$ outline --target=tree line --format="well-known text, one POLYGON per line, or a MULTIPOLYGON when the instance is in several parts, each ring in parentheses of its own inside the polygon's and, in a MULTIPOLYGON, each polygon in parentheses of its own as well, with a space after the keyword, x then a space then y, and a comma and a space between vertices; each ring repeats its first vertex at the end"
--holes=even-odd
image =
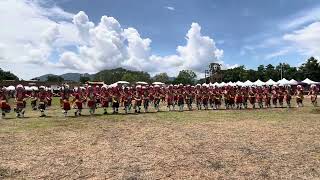
POLYGON ((293 67, 286 63, 279 63, 278 65, 274 66, 270 64, 266 65, 267 66, 262 65, 258 66, 257 70, 249 69, 247 70, 244 66, 240 66, 232 69, 222 70, 222 77, 221 81, 226 82, 233 81, 231 82, 242 81, 247 81, 245 80, 255 81, 259 79, 263 81, 266 81, 270 79, 277 81, 281 79, 281 74, 282 72, 282 77, 288 79, 288 80, 293 79, 298 80, 296 81, 301 81, 307 78, 311 79, 315 81, 320 81, 320 62, 312 56, 304 63, 298 67, 293 67))
MULTIPOLYGON (((263 81, 266 81, 270 79, 277 81, 281 79, 281 72, 283 77, 289 80, 294 79, 300 81, 304 80, 306 78, 316 81, 320 82, 320 62, 316 59, 314 57, 310 57, 305 63, 298 67, 293 67, 286 63, 282 63, 275 66, 271 64, 258 66, 256 70, 252 69, 246 69, 245 66, 240 66, 235 68, 229 69, 221 70, 221 78, 218 82, 226 82, 247 81, 245 80, 255 81, 259 79, 263 81)), ((202 83, 207 82, 208 84, 208 79, 197 79, 197 76, 195 72, 191 70, 184 70, 180 71, 177 77, 169 77, 167 73, 161 73, 154 75, 156 76, 151 77, 149 73, 142 71, 133 71, 120 68, 114 69, 101 71, 89 77, 88 76, 80 77, 80 82, 84 84, 85 82, 90 81, 103 81, 107 84, 111 84, 120 81, 127 81, 131 83, 134 83, 138 81, 143 81, 148 83, 157 82, 162 82, 168 84, 188 84, 193 85, 197 83, 202 83)), ((18 77, 13 74, 9 72, 4 71, 0 68, 0 80, 18 80, 18 77)), ((64 80, 61 76, 52 75, 47 77, 47 81, 52 82, 63 82, 64 80)))
POLYGON ((0 68, 0 81, 7 80, 19 80, 19 78, 15 75, 9 71, 5 71, 0 68))

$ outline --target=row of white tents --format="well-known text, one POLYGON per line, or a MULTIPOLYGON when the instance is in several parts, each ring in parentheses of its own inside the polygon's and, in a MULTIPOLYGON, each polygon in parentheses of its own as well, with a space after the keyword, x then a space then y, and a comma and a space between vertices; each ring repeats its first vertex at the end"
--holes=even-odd
POLYGON ((248 80, 244 82, 239 81, 235 82, 231 82, 231 81, 226 83, 224 82, 220 83, 216 83, 212 84, 213 83, 207 84, 202 84, 205 86, 214 86, 218 87, 229 86, 240 86, 244 87, 257 86, 288 86, 288 85, 292 86, 300 84, 314 85, 312 84, 319 85, 320 83, 318 82, 316 82, 309 79, 308 78, 300 82, 297 81, 293 79, 289 80, 288 80, 284 78, 276 82, 274 80, 270 79, 268 81, 264 82, 260 80, 254 81, 256 82, 250 82, 252 81, 248 80))
MULTIPOLYGON (((220 87, 229 86, 239 86, 243 87, 260 86, 288 86, 288 85, 292 86, 300 84, 304 84, 311 85, 315 84, 316 85, 320 85, 320 83, 318 82, 313 81, 309 79, 308 78, 300 82, 297 81, 293 79, 289 80, 288 80, 284 78, 276 82, 274 80, 270 79, 268 81, 264 82, 260 80, 254 81, 256 82, 250 82, 252 81, 248 80, 244 82, 239 81, 235 82, 230 82, 232 81, 225 83, 226 82, 219 83, 215 82, 217 83, 202 84, 202 86, 220 87)), ((130 84, 129 82, 125 81, 119 81, 110 85, 103 85, 109 87, 125 86, 130 84)), ((38 90, 38 87, 34 86, 24 86, 25 90, 28 91, 38 90)), ((154 86, 164 86, 165 84, 166 83, 159 82, 155 82, 151 84, 154 86)), ((149 84, 146 82, 137 82, 134 84, 142 86, 147 85, 149 84)), ((14 91, 15 87, 13 86, 9 86, 5 88, 9 91, 14 91)), ((47 90, 51 90, 51 88, 47 88, 47 90)))
MULTIPOLYGON (((33 91, 33 90, 37 91, 40 89, 36 86, 24 86, 24 89, 27 91, 33 91)), ((5 88, 7 89, 5 90, 10 91, 14 91, 16 88, 13 86, 9 86, 5 88)), ((46 88, 49 89, 50 91, 50 88, 46 88)))
MULTIPOLYGON (((130 83, 126 81, 119 81, 117 82, 112 84, 107 87, 116 87, 120 85, 129 85, 130 83)), ((135 83, 137 85, 146 86, 144 85, 149 85, 149 83, 140 81, 135 83)), ((165 84, 166 83, 158 82, 153 82, 152 85, 159 86, 164 86, 165 84)))

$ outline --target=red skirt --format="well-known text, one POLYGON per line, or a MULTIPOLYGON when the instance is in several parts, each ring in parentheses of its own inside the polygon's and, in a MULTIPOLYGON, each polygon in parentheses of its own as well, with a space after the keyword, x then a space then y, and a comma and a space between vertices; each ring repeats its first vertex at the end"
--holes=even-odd
POLYGON ((6 102, 2 102, 0 105, 1 109, 4 111, 10 111, 11 109, 10 105, 6 102))
POLYGON ((242 103, 243 102, 243 98, 241 96, 237 96, 236 99, 236 103, 242 103))
POLYGON ((109 107, 109 102, 107 101, 102 101, 102 107, 107 108, 105 107, 109 107))
POLYGON ((70 104, 68 101, 63 101, 63 109, 66 110, 70 110, 71 109, 70 104))
POLYGON ((16 107, 19 109, 21 109, 25 108, 25 102, 21 101, 19 101, 16 103, 16 107))
POLYGON ((76 104, 76 108, 79 109, 83 109, 82 104, 82 102, 78 101, 76 101, 75 104, 76 104))
POLYGON ((89 100, 87 104, 89 108, 94 108, 95 102, 93 100, 89 100))

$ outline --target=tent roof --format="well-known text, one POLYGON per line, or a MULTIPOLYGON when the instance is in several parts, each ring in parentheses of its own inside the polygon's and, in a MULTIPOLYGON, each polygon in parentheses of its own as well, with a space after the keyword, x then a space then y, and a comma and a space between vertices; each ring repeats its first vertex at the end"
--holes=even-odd
POLYGON ((265 85, 265 82, 264 82, 259 79, 258 80, 253 83, 253 84, 257 86, 261 86, 265 85))
POLYGON ((139 81, 135 83, 137 84, 144 85, 148 85, 148 83, 146 82, 139 81))
POLYGON ((271 79, 269 79, 266 83, 266 85, 270 85, 270 86, 278 84, 278 83, 271 79))
POLYGON ((125 81, 119 81, 115 83, 119 84, 129 84, 129 82, 125 81))
POLYGON ((297 81, 293 79, 292 78, 289 82, 290 85, 298 85, 298 81, 297 81))
POLYGON ((156 85, 164 85, 164 83, 160 82, 154 82, 151 84, 156 85))
POLYGON ((280 80, 277 82, 279 85, 288 85, 291 83, 286 79, 284 78, 280 80))
POLYGON ((308 78, 307 78, 301 82, 305 83, 309 85, 314 84, 320 84, 317 82, 313 81, 308 78))

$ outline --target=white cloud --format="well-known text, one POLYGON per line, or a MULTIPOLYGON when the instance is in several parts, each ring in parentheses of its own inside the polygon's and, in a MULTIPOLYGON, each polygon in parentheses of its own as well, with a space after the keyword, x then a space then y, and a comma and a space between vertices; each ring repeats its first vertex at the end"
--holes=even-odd
POLYGON ((283 21, 285 22, 280 23, 280 28, 285 30, 288 29, 293 29, 301 27, 303 25, 305 25, 320 20, 320 7, 315 7, 315 8, 302 11, 298 13, 293 16, 289 17, 288 20, 283 21))
POLYGON ((284 40, 290 43, 301 53, 305 55, 312 56, 319 56, 320 54, 320 22, 315 22, 311 24, 302 28, 291 33, 285 34, 283 37, 284 40))
POLYGON ((180 69, 191 69, 199 73, 203 72, 211 62, 222 62, 223 51, 217 48, 214 40, 207 36, 201 35, 201 28, 199 24, 193 22, 186 36, 186 45, 177 47, 177 53, 166 56, 157 56, 152 54, 151 43, 151 39, 141 37, 140 33, 134 28, 130 27, 125 29, 120 24, 114 17, 102 16, 100 22, 96 25, 90 20, 86 13, 81 11, 75 15, 64 11, 60 7, 45 8, 41 7, 37 1, 17 0, 4 0, 0 2, 0 22, 10 22, 5 24, 4 28, 0 28, 0 65, 4 65, 23 78, 30 78, 39 75, 40 69, 46 69, 46 73, 64 72, 68 71, 77 72, 87 72, 92 73, 100 70, 121 67, 129 69, 146 71, 151 73, 166 72, 172 75, 176 75, 180 69), (25 63, 34 68, 30 73, 28 69, 20 71, 23 67, 25 63), (71 51, 68 46, 74 47, 71 51), (14 70, 19 68, 19 72, 14 70))
POLYGON ((171 6, 166 6, 165 8, 171 11, 175 11, 175 8, 171 6))

